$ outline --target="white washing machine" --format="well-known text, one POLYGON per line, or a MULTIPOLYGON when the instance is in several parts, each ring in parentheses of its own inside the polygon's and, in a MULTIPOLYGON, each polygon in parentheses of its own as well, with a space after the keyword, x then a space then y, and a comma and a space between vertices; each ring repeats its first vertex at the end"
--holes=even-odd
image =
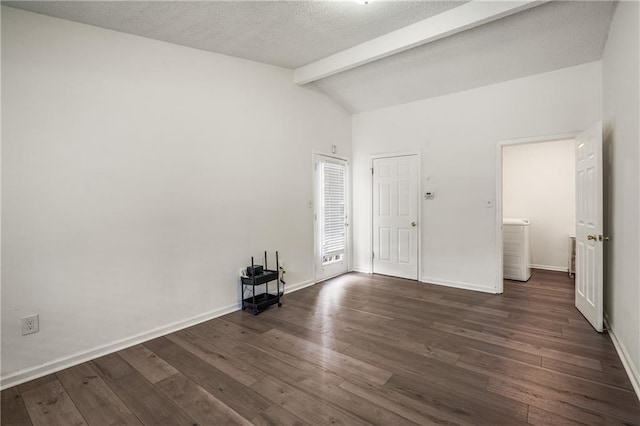
POLYGON ((523 281, 527 281, 531 276, 531 270, 530 266, 531 262, 530 230, 529 232, 530 222, 528 219, 503 219, 503 275, 505 279, 523 281))

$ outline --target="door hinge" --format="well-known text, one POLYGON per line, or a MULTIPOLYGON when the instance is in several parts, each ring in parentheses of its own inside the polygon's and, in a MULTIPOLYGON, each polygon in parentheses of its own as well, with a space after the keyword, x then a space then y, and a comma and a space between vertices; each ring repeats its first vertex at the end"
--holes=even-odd
POLYGON ((372 260, 375 258, 375 254, 372 250, 372 260))
POLYGON ((371 168, 371 174, 374 175, 374 168, 371 168))

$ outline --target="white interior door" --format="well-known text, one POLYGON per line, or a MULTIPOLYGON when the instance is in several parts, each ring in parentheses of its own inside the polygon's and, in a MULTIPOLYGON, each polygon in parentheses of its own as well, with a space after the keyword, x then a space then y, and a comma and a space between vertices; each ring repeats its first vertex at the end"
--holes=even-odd
POLYGON ((418 160, 417 155, 373 159, 373 272, 388 275, 418 280, 418 160))
POLYGON ((316 187, 315 194, 316 248, 315 252, 316 280, 324 280, 347 272, 348 268, 347 210, 347 161, 317 154, 315 161, 316 187))
POLYGON ((579 135, 576 139, 577 146, 576 165, 576 277, 575 304, 578 309, 599 333, 603 330, 603 190, 602 157, 602 123, 598 123, 591 128, 579 135))

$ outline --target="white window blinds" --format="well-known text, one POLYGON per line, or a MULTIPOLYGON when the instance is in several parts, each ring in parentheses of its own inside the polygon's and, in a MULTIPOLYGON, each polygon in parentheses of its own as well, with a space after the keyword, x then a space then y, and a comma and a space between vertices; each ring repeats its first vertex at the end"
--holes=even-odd
POLYGON ((322 192, 321 227, 322 243, 321 252, 323 264, 342 260, 345 252, 345 226, 346 170, 345 164, 341 162, 320 162, 322 192))

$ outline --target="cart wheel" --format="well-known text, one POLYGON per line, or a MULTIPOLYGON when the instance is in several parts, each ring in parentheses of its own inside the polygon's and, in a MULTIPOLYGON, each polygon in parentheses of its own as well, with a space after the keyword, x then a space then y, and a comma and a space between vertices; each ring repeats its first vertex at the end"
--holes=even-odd
POLYGON ((241 308, 243 311, 246 310, 246 307, 242 306, 242 308, 241 308))
POLYGON ((256 317, 259 313, 259 311, 254 311, 253 315, 254 314, 256 317))
POLYGON ((282 305, 282 304, 280 301, 278 304, 278 307, 281 307, 282 305))

